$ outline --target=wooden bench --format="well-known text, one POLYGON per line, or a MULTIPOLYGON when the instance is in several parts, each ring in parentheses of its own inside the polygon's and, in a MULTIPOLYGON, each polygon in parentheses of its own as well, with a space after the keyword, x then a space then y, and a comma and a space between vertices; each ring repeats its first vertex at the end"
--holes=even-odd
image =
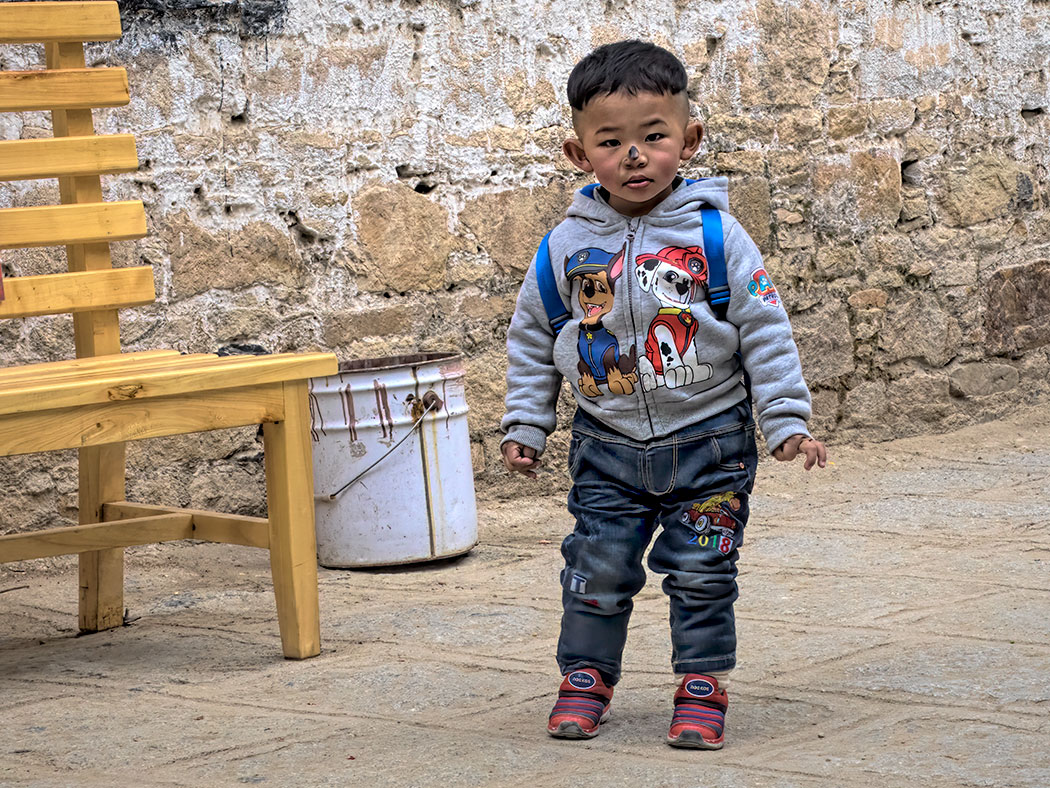
POLYGON ((92 632, 123 624, 123 547, 186 538, 268 548, 284 656, 301 659, 320 653, 308 388, 308 378, 336 373, 338 363, 332 354, 315 353, 222 357, 210 354, 183 355, 174 350, 121 353, 117 309, 150 303, 155 298, 151 267, 112 268, 109 242, 146 236, 146 219, 141 201, 103 202, 99 175, 135 171, 139 165, 132 135, 95 136, 91 109, 126 105, 129 100, 127 76, 123 68, 86 68, 83 42, 115 40, 122 34, 116 2, 0 2, 0 44, 44 44, 47 69, 24 72, 0 71, 0 112, 50 111, 55 138, 0 141, 0 181, 58 178, 61 205, 0 209, 0 250, 65 245, 69 273, 7 278, 0 319, 72 313, 77 358, 0 369, 0 456, 77 448, 79 452, 79 525, 0 536, 0 563, 65 554, 79 554, 79 629, 92 632), (258 518, 125 502, 125 441, 243 426, 263 423, 268 518, 258 518))

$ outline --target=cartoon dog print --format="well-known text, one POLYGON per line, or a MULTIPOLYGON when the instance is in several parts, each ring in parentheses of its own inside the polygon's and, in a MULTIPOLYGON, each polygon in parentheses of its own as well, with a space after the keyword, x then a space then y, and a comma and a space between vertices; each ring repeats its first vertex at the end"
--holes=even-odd
POLYGON ((602 318, 611 311, 614 303, 615 284, 623 269, 624 249, 614 254, 597 248, 585 248, 565 258, 565 274, 570 281, 580 279, 578 302, 584 313, 579 325, 578 351, 580 359, 578 366, 580 377, 576 385, 580 392, 590 398, 604 396, 599 385, 606 385, 611 393, 632 394, 637 380, 636 347, 632 346, 628 354, 621 355, 617 338, 602 325, 602 318))
POLYGON ((640 254, 636 259, 635 275, 643 290, 656 296, 664 306, 650 324, 645 344, 645 356, 638 361, 643 390, 650 391, 662 385, 672 389, 709 379, 713 373, 711 365, 699 361, 693 340, 697 331, 697 323, 689 308, 707 281, 707 262, 701 247, 684 247, 665 247, 656 254, 640 254))

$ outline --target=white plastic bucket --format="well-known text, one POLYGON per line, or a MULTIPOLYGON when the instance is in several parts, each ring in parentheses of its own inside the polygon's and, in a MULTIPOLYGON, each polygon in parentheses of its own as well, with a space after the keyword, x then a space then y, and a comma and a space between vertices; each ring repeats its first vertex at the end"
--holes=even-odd
POLYGON ((318 561, 324 567, 345 568, 391 565, 434 560, 466 553, 477 543, 477 520, 461 356, 449 353, 426 353, 340 363, 338 375, 310 380, 310 394, 318 561))

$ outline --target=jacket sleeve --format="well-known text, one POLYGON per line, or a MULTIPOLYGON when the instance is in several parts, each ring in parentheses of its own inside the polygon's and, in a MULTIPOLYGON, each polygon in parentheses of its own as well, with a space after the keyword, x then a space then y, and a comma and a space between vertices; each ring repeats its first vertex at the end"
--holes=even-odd
POLYGON ((766 271, 758 248, 739 223, 727 217, 730 226, 725 237, 725 250, 731 297, 727 317, 739 330, 740 350, 745 370, 750 376, 758 421, 770 453, 794 434, 809 435, 806 423, 811 415, 811 396, 803 377, 799 356, 786 310, 766 271))
POLYGON ((512 440, 536 450, 538 454, 544 452, 547 436, 556 428, 556 407, 562 378, 554 363, 553 354, 556 337, 549 324, 537 283, 534 258, 520 290, 508 332, 507 345, 508 355, 506 412, 501 422, 501 428, 506 434, 503 442, 512 440))

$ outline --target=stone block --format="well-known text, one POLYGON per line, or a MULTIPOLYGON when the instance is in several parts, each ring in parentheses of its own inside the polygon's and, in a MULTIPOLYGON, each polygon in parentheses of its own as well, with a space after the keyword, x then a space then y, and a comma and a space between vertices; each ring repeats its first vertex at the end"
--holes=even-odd
POLYGON ((749 24, 757 28, 757 42, 752 46, 745 46, 733 52, 731 58, 738 72, 740 100, 745 106, 775 105, 809 107, 819 94, 828 77, 831 55, 837 43, 839 22, 824 4, 808 0, 793 6, 790 13, 785 13, 783 7, 774 0, 759 0, 754 7, 745 12, 749 24))
POLYGON ((952 407, 949 389, 948 375, 944 372, 916 371, 887 384, 887 417, 898 434, 904 434, 931 431, 944 416, 951 412, 952 407))
POLYGON ((331 315, 324 325, 324 341, 326 346, 336 347, 367 337, 417 336, 418 331, 425 320, 425 315, 420 315, 420 308, 407 305, 399 305, 387 307, 367 308, 357 311, 338 312, 331 315))
POLYGON ((776 126, 778 142, 781 146, 799 146, 821 137, 823 128, 823 114, 817 110, 811 109, 804 109, 784 114, 780 116, 776 126))
POLYGON ((390 184, 372 182, 351 198, 364 260, 360 286, 364 291, 385 292, 435 291, 445 287, 447 261, 450 253, 461 244, 450 232, 447 211, 427 197, 400 183, 390 184))
POLYGON ((985 288, 987 303, 985 312, 984 329, 989 350, 996 354, 1012 354, 1050 344, 1050 261, 1042 260, 1002 269, 992 274, 985 288))
POLYGON ((498 268, 517 277, 523 277, 543 236, 563 219, 576 183, 557 180, 544 188, 512 190, 482 196, 468 200, 459 218, 461 222, 476 238, 498 268))
POLYGON ((848 316, 844 305, 831 302, 792 316, 792 325, 806 380, 812 385, 827 384, 854 371, 853 346, 848 316))
POLYGON ((954 166, 943 175, 938 203, 945 220, 954 227, 967 227, 1004 215, 1013 201, 1017 199, 1023 173, 1018 163, 1001 152, 979 154, 954 166))
POLYGON ((801 225, 792 225, 780 225, 777 229, 777 242, 779 247, 784 250, 805 249, 812 248, 815 243, 815 238, 813 232, 801 225))
POLYGON ((823 440, 826 436, 835 431, 839 418, 839 395, 836 389, 818 389, 811 390, 811 417, 807 425, 811 433, 818 439, 823 440))
POLYGON ((869 111, 867 105, 857 104, 856 105, 838 106, 829 108, 827 115, 829 128, 829 136, 836 140, 843 139, 863 134, 867 128, 869 116, 869 111))
POLYGON ((848 302, 851 307, 858 310, 874 308, 879 309, 885 308, 888 300, 888 295, 886 291, 881 289, 869 289, 856 292, 849 296, 848 302))
POLYGON ((892 305, 888 310, 879 337, 879 348, 886 362, 891 363, 907 359, 920 359, 933 367, 943 367, 956 355, 961 336, 961 331, 957 320, 942 307, 932 295, 922 294, 892 305))
POLYGON ((769 155, 769 164, 770 176, 781 189, 791 189, 802 186, 809 186, 812 158, 796 151, 775 151, 769 155))
POLYGON ((1004 393, 1013 390, 1018 385, 1020 377, 1018 370, 1011 365, 992 362, 978 362, 961 365, 950 372, 949 385, 951 394, 960 397, 978 397, 1004 393))
POLYGON ((729 190, 731 211, 764 254, 770 251, 771 228, 770 213, 771 194, 769 181, 761 177, 750 177, 732 181, 729 190))
POLYGON ((862 257, 856 245, 827 245, 823 244, 816 250, 816 268, 825 278, 836 279, 856 274, 862 264, 862 257))
POLYGON ((295 287, 301 283, 303 273, 301 256, 287 231, 265 222, 250 222, 242 228, 231 232, 210 232, 184 211, 180 211, 159 224, 156 230, 158 237, 170 256, 174 296, 184 298, 213 289, 234 290, 263 283, 295 287))
POLYGON ((908 131, 904 137, 904 152, 903 157, 905 161, 917 161, 938 155, 944 151, 945 147, 944 137, 933 135, 920 131, 908 131))
POLYGON ((872 128, 876 134, 885 137, 898 136, 908 131, 914 124, 916 117, 916 108, 914 102, 907 100, 886 100, 873 102, 870 106, 870 113, 872 128))
POLYGON ((885 424, 887 403, 887 385, 885 381, 879 380, 868 380, 858 384, 846 392, 844 405, 842 426, 846 428, 869 427, 876 427, 885 424))
POLYGON ((773 120, 767 117, 743 114, 717 114, 713 113, 705 124, 705 134, 711 149, 718 151, 735 151, 746 143, 768 144, 772 142, 775 126, 773 120))
POLYGON ((755 176, 761 176, 765 174, 766 166, 766 159, 762 151, 734 151, 732 152, 719 153, 715 157, 715 165, 718 172, 726 174, 741 174, 755 176))
POLYGON ((832 162, 825 160, 817 165, 814 176, 813 220, 816 227, 826 233, 846 237, 858 237, 877 227, 894 227, 899 219, 902 204, 900 165, 891 153, 879 153, 853 153, 846 162, 832 162))
POLYGON ((471 434, 490 434, 499 424, 505 411, 507 357, 505 348, 489 350, 465 361, 465 381, 469 397, 469 407, 468 420, 471 434))

